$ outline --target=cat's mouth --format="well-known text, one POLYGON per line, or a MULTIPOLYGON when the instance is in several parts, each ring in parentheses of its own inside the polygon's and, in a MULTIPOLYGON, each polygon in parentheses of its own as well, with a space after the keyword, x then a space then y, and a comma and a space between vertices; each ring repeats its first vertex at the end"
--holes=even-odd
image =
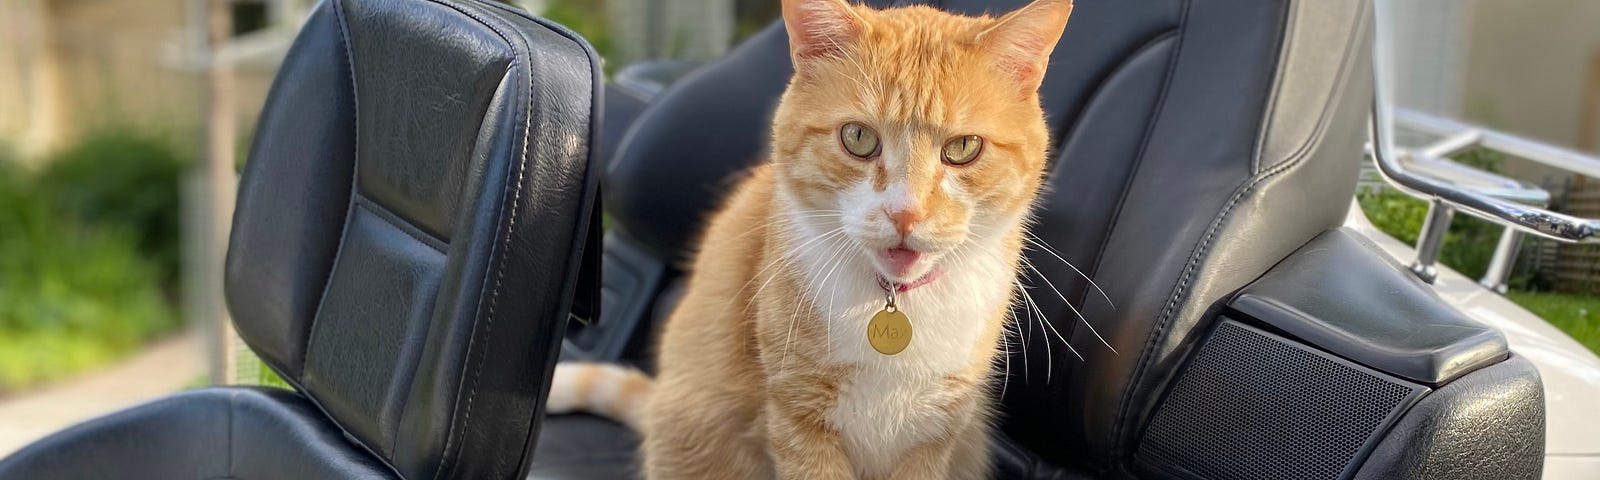
POLYGON ((916 277, 912 277, 919 270, 927 268, 921 265, 924 256, 922 252, 908 248, 903 245, 881 251, 880 258, 888 271, 881 273, 879 280, 886 287, 893 284, 899 292, 904 292, 937 280, 940 272, 937 268, 928 269, 916 277), (910 277, 916 279, 907 281, 910 277))

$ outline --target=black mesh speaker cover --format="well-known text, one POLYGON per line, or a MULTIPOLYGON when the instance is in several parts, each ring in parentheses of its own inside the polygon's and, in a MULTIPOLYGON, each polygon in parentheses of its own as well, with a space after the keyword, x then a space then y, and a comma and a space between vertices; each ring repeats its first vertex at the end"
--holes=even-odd
POLYGON ((1140 443, 1135 459, 1144 469, 1184 478, 1223 479, 1348 479, 1388 428, 1427 388, 1378 372, 1274 334, 1223 318, 1196 352, 1156 411, 1140 443))

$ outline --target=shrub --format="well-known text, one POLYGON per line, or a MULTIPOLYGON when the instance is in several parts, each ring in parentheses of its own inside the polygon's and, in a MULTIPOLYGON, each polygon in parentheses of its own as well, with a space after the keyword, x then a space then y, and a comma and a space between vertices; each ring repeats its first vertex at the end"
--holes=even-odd
POLYGON ((160 272, 134 245, 133 236, 115 228, 96 228, 57 212, 44 196, 38 194, 25 173, 6 162, 0 166, 0 252, 0 394, 105 363, 176 325, 178 320, 161 289, 160 272))
MULTIPOLYGON (((546 9, 540 15, 572 30, 588 41, 602 58, 611 58, 614 52, 608 35, 605 14, 606 3, 602 1, 586 0, 553 0, 547 4, 546 9)), ((604 66, 608 73, 615 67, 608 64, 604 66)))
POLYGON ((181 154, 170 140, 131 128, 114 126, 102 128, 89 134, 80 142, 48 158, 38 181, 38 192, 57 208, 87 224, 121 231, 132 236, 138 251, 153 258, 164 287, 174 288, 179 267, 180 191, 182 176, 191 163, 187 155, 181 154))

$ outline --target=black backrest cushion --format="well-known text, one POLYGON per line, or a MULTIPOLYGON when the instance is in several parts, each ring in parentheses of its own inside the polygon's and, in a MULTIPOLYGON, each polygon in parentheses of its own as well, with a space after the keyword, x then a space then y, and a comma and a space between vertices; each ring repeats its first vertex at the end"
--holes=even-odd
POLYGON ((549 372, 571 306, 599 177, 587 161, 599 97, 597 59, 583 41, 568 31, 498 5, 458 0, 329 0, 315 9, 284 63, 261 118, 241 184, 226 268, 226 295, 240 335, 275 370, 284 375, 355 440, 407 478, 502 478, 516 475, 534 428, 549 372))
MULTIPOLYGON (((1040 272, 1027 274, 1031 297, 1083 360, 1017 308, 1027 349, 1013 348, 1002 422, 1007 435, 1051 462, 1122 471, 1148 410, 1193 339, 1209 325, 1210 308, 1319 233, 1342 222, 1353 194, 1370 92, 1369 2, 1362 0, 1314 1, 1076 0, 1071 20, 1054 52, 1040 93, 1055 141, 1049 184, 1031 232, 1051 248, 1033 246, 1026 256, 1040 272), (1108 302, 1065 259, 1106 290, 1108 302)), ((605 196, 616 228, 669 261, 680 262, 692 253, 692 242, 732 176, 763 158, 772 107, 791 73, 782 25, 770 28, 669 90, 640 117, 607 170, 605 196)), ((901 0, 895 4, 922 3, 961 13, 1002 13, 1023 6, 1027 0, 901 0)))
MULTIPOLYGON (((778 21, 756 34, 719 59, 695 71, 652 100, 608 160, 603 193, 613 230, 641 241, 640 245, 654 254, 676 264, 685 264, 702 224, 729 191, 741 172, 765 157, 772 113, 793 72, 784 25, 778 21)), ((881 7, 910 3, 905 0, 869 0, 856 2, 881 7)))

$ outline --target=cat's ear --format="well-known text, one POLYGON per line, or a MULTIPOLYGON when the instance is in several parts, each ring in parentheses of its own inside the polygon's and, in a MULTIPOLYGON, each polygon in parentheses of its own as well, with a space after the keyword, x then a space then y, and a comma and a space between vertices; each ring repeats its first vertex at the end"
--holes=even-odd
POLYGON ((1030 4, 998 19, 977 35, 976 39, 996 61, 1001 69, 1012 72, 1028 93, 1039 88, 1048 65, 1049 57, 1062 33, 1072 10, 1072 0, 1035 0, 1030 4))
POLYGON ((864 20, 843 0, 782 0, 782 13, 790 41, 791 53, 797 64, 806 59, 841 54, 843 49, 855 42, 865 27, 864 20))

